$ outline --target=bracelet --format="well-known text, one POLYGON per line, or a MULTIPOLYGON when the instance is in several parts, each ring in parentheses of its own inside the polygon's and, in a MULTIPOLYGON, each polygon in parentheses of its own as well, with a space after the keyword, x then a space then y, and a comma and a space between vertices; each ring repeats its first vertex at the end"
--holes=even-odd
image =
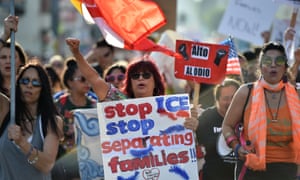
POLYGON ((34 149, 32 144, 30 144, 31 146, 29 151, 26 155, 27 160, 31 155, 33 150, 34 149))
POLYGON ((230 148, 230 144, 235 140, 237 140, 237 137, 234 135, 232 135, 226 138, 226 143, 230 148))
POLYGON ((36 150, 36 154, 34 158, 31 160, 29 158, 27 159, 28 163, 32 165, 36 163, 39 159, 38 155, 38 151, 39 150, 35 149, 36 150))
POLYGON ((237 144, 234 149, 234 154, 237 159, 239 157, 238 150, 240 149, 241 145, 242 144, 237 144))

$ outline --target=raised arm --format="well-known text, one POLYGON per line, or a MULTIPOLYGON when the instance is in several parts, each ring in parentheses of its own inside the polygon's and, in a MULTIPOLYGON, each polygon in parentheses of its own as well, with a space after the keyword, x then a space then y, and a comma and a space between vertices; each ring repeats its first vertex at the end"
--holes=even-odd
POLYGON ((91 67, 80 52, 79 49, 80 42, 78 39, 72 38, 67 38, 66 41, 67 45, 68 45, 70 50, 77 61, 79 69, 83 75, 83 76, 87 78, 87 79, 91 84, 94 91, 97 95, 99 99, 99 100, 103 100, 106 96, 109 89, 109 84, 104 81, 99 75, 93 67, 91 67))

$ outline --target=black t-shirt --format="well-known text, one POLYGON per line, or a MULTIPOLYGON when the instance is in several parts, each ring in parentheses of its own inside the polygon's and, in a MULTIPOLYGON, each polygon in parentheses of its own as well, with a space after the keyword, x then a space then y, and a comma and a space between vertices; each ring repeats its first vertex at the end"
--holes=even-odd
POLYGON ((217 148, 216 146, 218 137, 221 132, 222 123, 224 118, 218 112, 216 107, 213 106, 206 109, 201 115, 198 119, 199 121, 199 125, 197 131, 197 139, 199 144, 204 146, 206 152, 205 159, 205 163, 203 167, 203 180, 234 180, 234 169, 235 163, 226 162, 229 158, 233 158, 233 154, 229 154, 230 157, 221 157, 217 152, 217 148))

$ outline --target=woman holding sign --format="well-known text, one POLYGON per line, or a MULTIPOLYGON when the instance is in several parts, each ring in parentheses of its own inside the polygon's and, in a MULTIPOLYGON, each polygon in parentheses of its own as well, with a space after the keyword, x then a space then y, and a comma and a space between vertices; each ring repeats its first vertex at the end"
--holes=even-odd
POLYGON ((261 77, 254 84, 248 101, 245 107, 245 112, 243 107, 246 101, 249 90, 247 85, 243 85, 237 92, 233 99, 231 104, 225 116, 222 129, 226 142, 234 151, 236 157, 240 160, 238 164, 238 172, 239 178, 260 180, 267 179, 295 179, 297 172, 297 164, 300 164, 300 125, 299 121, 300 113, 300 106, 299 95, 294 87, 287 80, 286 76, 288 65, 284 46, 278 43, 270 42, 263 46, 259 58, 259 65, 261 72, 261 77), (243 123, 243 130, 240 136, 235 132, 235 128, 238 123, 243 123))
POLYGON ((137 98, 154 96, 165 95, 165 84, 162 77, 159 72, 158 68, 156 66, 152 61, 142 60, 132 63, 128 66, 126 75, 125 76, 125 85, 122 92, 112 85, 108 83, 102 78, 99 75, 87 62, 79 51, 80 40, 72 38, 67 38, 66 42, 69 46, 70 50, 77 61, 79 69, 91 84, 100 101, 116 100, 128 98, 137 98))

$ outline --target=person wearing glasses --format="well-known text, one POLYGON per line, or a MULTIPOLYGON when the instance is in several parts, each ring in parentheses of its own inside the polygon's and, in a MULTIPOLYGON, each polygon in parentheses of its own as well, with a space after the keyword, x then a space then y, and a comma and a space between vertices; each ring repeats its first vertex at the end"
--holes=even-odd
MULTIPOLYGON (((165 84, 164 79, 160 73, 154 61, 148 60, 145 58, 139 60, 131 61, 127 66, 127 70, 125 74, 124 84, 123 88, 119 89, 115 87, 111 84, 105 81, 90 64, 86 61, 82 55, 79 50, 80 40, 73 38, 67 38, 66 42, 69 48, 76 60, 79 68, 82 74, 91 84, 94 90, 98 97, 99 101, 109 101, 127 99, 141 98, 148 97, 156 96, 165 95, 165 84)), ((100 148, 100 140, 94 143, 98 143, 100 148)), ((84 169, 83 169, 84 173, 89 173, 84 169)))
POLYGON ((90 85, 80 71, 78 67, 77 63, 73 57, 71 57, 66 60, 66 68, 63 74, 63 83, 67 89, 67 93, 59 97, 55 102, 59 112, 63 116, 64 124, 63 128, 64 132, 64 138, 61 142, 59 148, 59 152, 57 157, 57 161, 52 172, 52 178, 57 180, 66 178, 69 179, 75 178, 79 178, 79 173, 77 159, 77 154, 75 142, 74 125, 73 113, 71 112, 75 109, 90 108, 96 107, 96 101, 85 95, 90 89, 90 85), (61 172, 66 168, 67 174, 61 172))
POLYGON ((16 80, 15 118, 15 123, 10 123, 10 103, 8 98, 2 93, 0 93, 0 175, 0 179, 9 179, 11 180, 26 179, 38 180, 43 179, 51 179, 51 175, 50 172, 55 162, 59 144, 59 140, 63 137, 63 122, 56 108, 52 98, 50 83, 46 72, 43 67, 39 64, 33 62, 27 64, 19 70, 20 72, 16 80))
POLYGON ((299 94, 293 85, 288 81, 286 76, 288 65, 284 46, 276 42, 268 42, 262 48, 259 58, 259 66, 261 73, 260 77, 253 85, 249 99, 246 101, 249 90, 248 85, 242 85, 236 93, 228 110, 225 116, 222 127, 222 132, 225 138, 227 145, 231 147, 239 161, 237 165, 237 176, 245 180, 252 179, 260 180, 265 179, 296 179, 297 173, 297 164, 300 165, 300 123, 299 119, 300 115, 300 107, 299 94), (243 130, 240 134, 236 133, 235 129, 239 123, 242 124, 243 130), (244 110, 244 104, 246 105, 244 110))
POLYGON ((126 65, 121 64, 118 62, 110 66, 106 69, 105 69, 103 77, 105 80, 105 81, 110 83, 116 87, 116 88, 120 89, 124 86, 124 82, 126 70, 126 65))
POLYGON ((86 77, 91 84, 95 93, 98 97, 99 101, 104 101, 117 100, 129 98, 138 98, 163 95, 165 94, 165 83, 156 65, 153 61, 141 59, 143 60, 132 61, 127 67, 127 71, 125 75, 124 87, 120 90, 108 83, 102 78, 99 75, 87 62, 79 51, 79 47, 80 41, 75 38, 67 38, 66 42, 69 48, 76 60, 78 64, 78 66, 84 77, 86 77))

